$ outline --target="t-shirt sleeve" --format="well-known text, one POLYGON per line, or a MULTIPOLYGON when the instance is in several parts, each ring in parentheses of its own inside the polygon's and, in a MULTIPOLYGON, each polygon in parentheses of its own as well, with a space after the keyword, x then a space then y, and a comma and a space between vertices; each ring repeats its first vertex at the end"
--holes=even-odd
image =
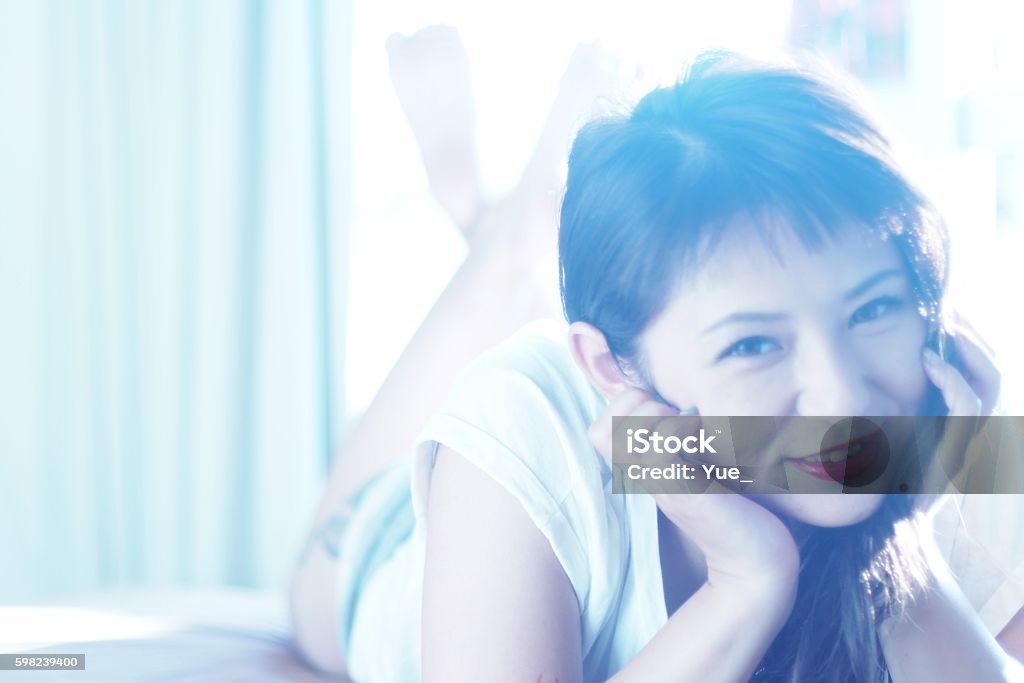
POLYGON ((419 522, 425 521, 431 475, 438 447, 444 445, 483 471, 513 495, 548 541, 574 587, 582 608, 590 590, 591 575, 587 559, 607 534, 605 520, 600 518, 605 477, 603 462, 588 443, 586 431, 596 406, 592 391, 568 360, 564 338, 555 338, 548 330, 527 329, 475 361, 458 380, 440 412, 432 417, 422 432, 413 468, 413 507, 419 522))

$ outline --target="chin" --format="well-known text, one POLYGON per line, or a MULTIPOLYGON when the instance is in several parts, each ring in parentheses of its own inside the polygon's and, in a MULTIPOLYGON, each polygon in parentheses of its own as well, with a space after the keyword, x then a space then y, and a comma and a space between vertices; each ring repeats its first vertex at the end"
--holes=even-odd
POLYGON ((759 502, 785 517, 807 524, 820 527, 840 527, 853 525, 865 520, 878 510, 884 500, 884 494, 837 494, 780 494, 760 495, 756 497, 759 502))

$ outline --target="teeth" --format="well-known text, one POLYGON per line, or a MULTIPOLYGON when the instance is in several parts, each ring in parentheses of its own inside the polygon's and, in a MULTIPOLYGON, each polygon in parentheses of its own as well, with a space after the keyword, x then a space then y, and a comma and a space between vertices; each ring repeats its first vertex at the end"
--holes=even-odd
POLYGON ((822 462, 835 463, 843 461, 849 457, 855 455, 862 449, 863 445, 860 441, 851 445, 845 450, 841 448, 820 454, 822 462))
MULTIPOLYGON (((823 453, 819 453, 817 459, 824 463, 836 463, 844 461, 849 457, 853 456, 862 451, 864 444, 859 441, 852 444, 846 449, 841 448, 823 453)), ((815 456, 805 456, 804 459, 811 461, 816 460, 815 456)))

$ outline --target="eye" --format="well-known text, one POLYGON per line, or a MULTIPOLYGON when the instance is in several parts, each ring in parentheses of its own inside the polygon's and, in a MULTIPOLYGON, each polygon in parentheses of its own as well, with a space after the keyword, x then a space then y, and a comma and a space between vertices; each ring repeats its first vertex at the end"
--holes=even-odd
POLYGON ((764 355, 782 347, 771 338, 763 336, 752 336, 740 340, 732 344, 721 353, 716 360, 720 360, 730 357, 752 357, 764 355))
POLYGON ((895 311, 900 309, 903 305, 903 300, 897 297, 880 297, 869 302, 855 311, 851 317, 849 325, 851 328, 859 324, 874 321, 895 311))

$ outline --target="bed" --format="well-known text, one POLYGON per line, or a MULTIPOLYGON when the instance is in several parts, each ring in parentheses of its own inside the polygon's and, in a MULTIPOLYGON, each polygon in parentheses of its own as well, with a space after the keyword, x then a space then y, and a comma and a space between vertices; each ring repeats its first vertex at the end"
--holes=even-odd
POLYGON ((299 661, 292 646, 285 596, 279 593, 229 588, 170 588, 162 589, 123 589, 29 604, 0 606, 0 653, 85 653, 85 671, 2 671, 0 680, 41 683, 45 681, 108 682, 124 681, 237 682, 264 683, 283 681, 309 683, 340 680, 313 672, 299 661))

